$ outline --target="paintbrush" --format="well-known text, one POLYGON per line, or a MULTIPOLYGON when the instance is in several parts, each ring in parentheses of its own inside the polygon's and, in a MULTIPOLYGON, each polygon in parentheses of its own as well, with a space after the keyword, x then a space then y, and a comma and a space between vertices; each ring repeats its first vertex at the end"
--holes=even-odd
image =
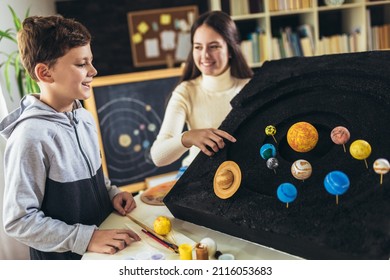
POLYGON ((152 233, 144 229, 142 229, 142 233, 143 232, 151 238, 156 241, 163 246, 167 248, 171 251, 175 253, 179 253, 178 250, 173 248, 171 243, 168 243, 163 240, 162 240, 156 236, 152 233))

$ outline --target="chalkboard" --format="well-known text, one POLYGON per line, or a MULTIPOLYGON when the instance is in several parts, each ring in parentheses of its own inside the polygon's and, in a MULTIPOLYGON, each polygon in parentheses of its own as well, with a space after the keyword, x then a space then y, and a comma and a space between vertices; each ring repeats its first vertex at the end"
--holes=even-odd
POLYGON ((177 170, 180 168, 181 161, 165 167, 156 167, 150 157, 150 148, 160 129, 167 100, 177 84, 182 71, 181 67, 171 69, 157 70, 126 74, 98 77, 93 80, 91 97, 84 102, 84 107, 92 113, 98 126, 98 132, 102 155, 102 164, 105 175, 110 178, 112 184, 132 190, 137 191, 145 187, 144 178, 158 175, 177 170))
POLYGON ((181 62, 185 61, 191 49, 190 29, 194 21, 198 15, 198 10, 197 6, 184 6, 174 8, 149 10, 134 12, 130 12, 127 14, 129 29, 132 54, 133 62, 135 66, 168 65, 169 68, 176 62, 181 62))

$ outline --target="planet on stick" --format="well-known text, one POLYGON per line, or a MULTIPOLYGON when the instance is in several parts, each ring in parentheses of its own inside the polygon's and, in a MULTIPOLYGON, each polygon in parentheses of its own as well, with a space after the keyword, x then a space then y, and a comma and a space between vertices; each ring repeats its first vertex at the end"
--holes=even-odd
POLYGON ((287 204, 286 206, 288 209, 288 204, 296 199, 297 195, 297 190, 295 186, 293 184, 289 183, 283 183, 281 184, 280 184, 277 190, 277 196, 279 200, 287 204))
POLYGON ((380 159, 375 160, 373 166, 374 171, 378 174, 387 174, 390 170, 390 164, 388 160, 383 158, 378 158, 380 159))
POLYGON ((336 196, 336 204, 338 204, 338 196, 343 194, 349 189, 350 183, 349 177, 343 172, 338 170, 330 172, 325 176, 324 182, 324 186, 327 192, 331 194, 336 196))
POLYGON ((349 141, 350 137, 350 133, 348 129, 342 126, 337 126, 332 130, 330 135, 331 139, 335 144, 340 145, 346 144, 349 141))
POLYGON ((349 141, 350 137, 350 133, 348 129, 342 126, 337 126, 331 131, 330 135, 331 139, 335 144, 339 145, 343 145, 344 152, 346 152, 345 144, 349 141))
POLYGON ((383 175, 388 173, 390 170, 390 164, 388 160, 383 158, 378 158, 380 159, 375 160, 373 164, 373 168, 376 173, 380 175, 380 185, 382 185, 383 181, 383 175))
POLYGON ((277 158, 273 157, 270 157, 272 158, 267 159, 266 164, 267 168, 271 169, 272 171, 273 169, 276 175, 276 169, 278 168, 279 164, 279 162, 277 158))
POLYGON ((266 126, 265 130, 265 134, 268 136, 273 136, 275 135, 277 131, 275 126, 271 125, 267 125, 269 126, 266 126))
POLYGON ((317 143, 319 138, 317 129, 314 126, 307 122, 299 122, 292 125, 289 129, 287 133, 287 141, 289 145, 294 151, 303 153, 311 151, 315 147, 317 143))
POLYGON ((352 156, 353 157, 358 160, 363 160, 369 157, 371 153, 371 146, 367 141, 359 139, 360 140, 355 140, 350 146, 350 153, 352 156))
POLYGON ((276 149, 274 145, 272 144, 267 143, 267 144, 262 145, 260 149, 260 156, 264 159, 266 160, 272 157, 275 157, 276 155, 276 149))
POLYGON ((271 169, 275 169, 279 166, 279 162, 278 162, 277 158, 272 157, 270 158, 266 161, 266 164, 267 168, 271 169))
POLYGON ((291 165, 291 172, 294 178, 298 179, 299 180, 305 180, 309 178, 311 176, 312 172, 312 167, 310 163, 307 160, 301 159, 297 160, 291 165))
POLYGON ((277 143, 277 141, 275 137, 273 136, 275 135, 277 131, 275 126, 271 125, 268 125, 265 129, 265 134, 268 136, 272 136, 273 140, 274 138, 275 143, 277 143))

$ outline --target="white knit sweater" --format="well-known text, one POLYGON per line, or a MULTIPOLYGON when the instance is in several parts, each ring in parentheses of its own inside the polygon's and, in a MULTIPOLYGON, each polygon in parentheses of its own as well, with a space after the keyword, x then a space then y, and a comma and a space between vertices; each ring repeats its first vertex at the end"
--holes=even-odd
POLYGON ((151 148, 151 156, 154 163, 158 166, 165 166, 177 160, 188 150, 189 150, 189 155, 185 157, 182 163, 183 167, 189 165, 200 151, 195 145, 189 149, 184 147, 181 141, 184 125, 186 122, 188 130, 194 129, 211 128, 218 128, 231 109, 230 101, 235 97, 250 79, 238 79, 230 75, 230 68, 222 74, 218 76, 211 76, 203 75, 193 80, 183 82, 176 87, 167 106, 163 122, 159 133, 151 148))

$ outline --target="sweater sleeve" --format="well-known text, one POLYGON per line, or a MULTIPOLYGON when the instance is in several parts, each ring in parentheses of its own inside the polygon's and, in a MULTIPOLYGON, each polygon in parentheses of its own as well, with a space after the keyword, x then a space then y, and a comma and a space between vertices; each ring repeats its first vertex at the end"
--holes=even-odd
POLYGON ((151 148, 151 158, 156 166, 164 166, 172 163, 179 159, 189 148, 184 147, 181 141, 182 134, 186 119, 186 116, 190 107, 183 93, 185 87, 182 82, 175 90, 172 94, 172 96, 168 103, 165 113, 161 128, 158 135, 151 148))

